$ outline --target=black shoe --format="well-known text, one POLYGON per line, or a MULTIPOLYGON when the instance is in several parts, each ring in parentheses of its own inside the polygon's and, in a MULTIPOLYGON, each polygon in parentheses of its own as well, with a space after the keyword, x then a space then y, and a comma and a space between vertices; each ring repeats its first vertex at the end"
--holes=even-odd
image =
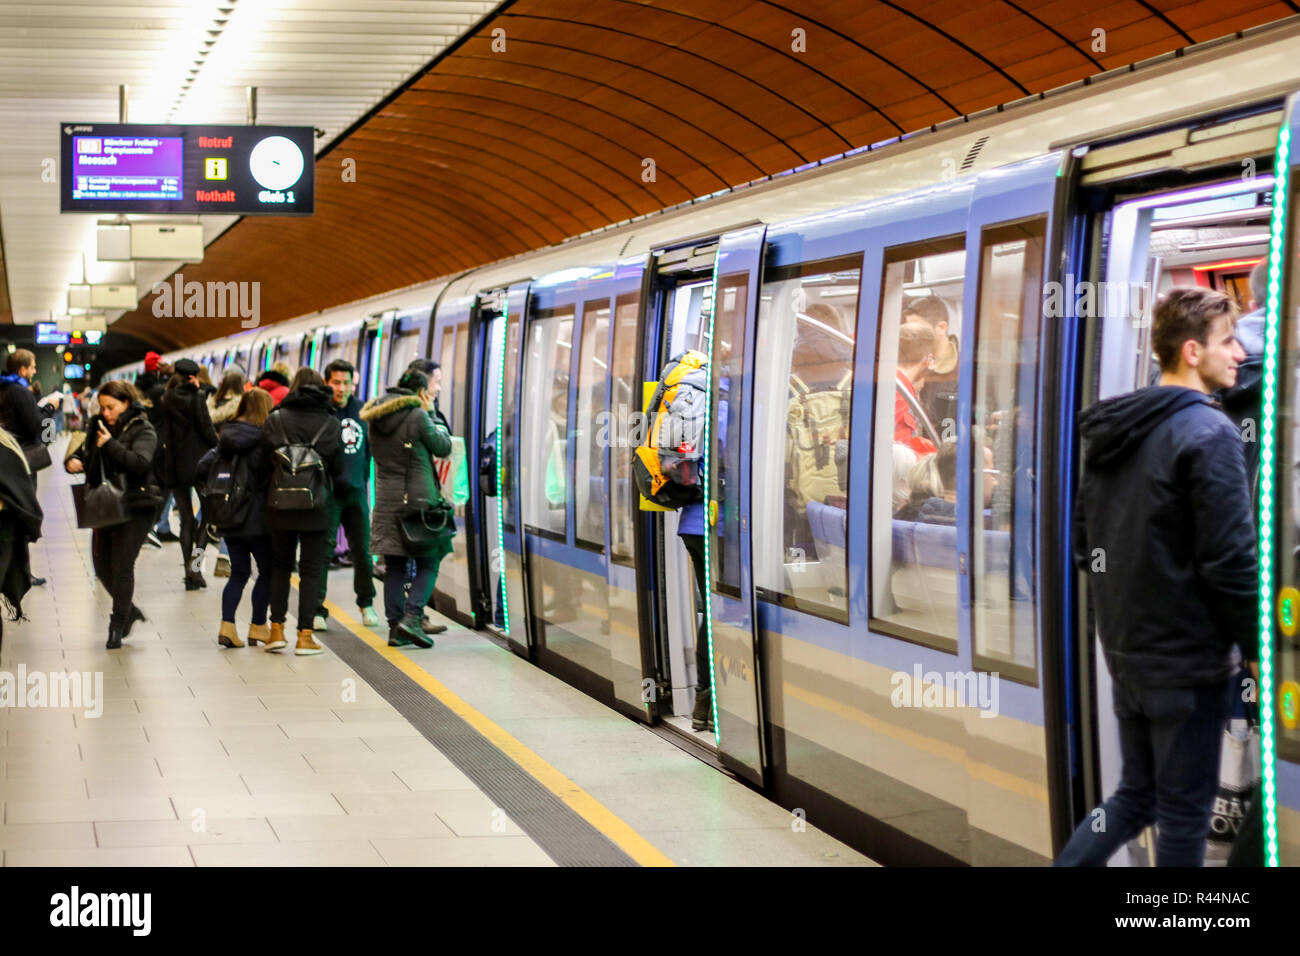
POLYGON ((123 628, 111 624, 106 645, 106 649, 117 649, 121 648, 124 635, 123 628))
POLYGON ((162 542, 156 534, 151 531, 146 535, 146 543, 153 547, 161 549, 162 547, 162 542))
POLYGON ((133 604, 126 624, 123 630, 123 637, 129 636, 135 622, 144 622, 146 618, 142 610, 133 604))
POLYGON ((186 591, 192 591, 206 588, 206 581, 200 573, 196 574, 188 575, 183 579, 186 591))
POLYGON ((427 621, 422 621, 422 627, 423 633, 430 635, 444 633, 447 629, 446 625, 432 623, 427 621))
POLYGON ((35 576, 31 576, 30 580, 32 586, 43 586, 47 583, 47 579, 35 576))
POLYGON ((696 731, 703 731, 712 724, 712 710, 711 691, 707 690, 703 691, 696 690, 695 703, 692 715, 692 729, 696 731))
POLYGON ((160 533, 156 533, 157 538, 162 542, 175 542, 180 540, 179 536, 169 530, 160 533))
POLYGON ((388 646, 393 647, 400 647, 409 646, 414 643, 401 629, 397 624, 392 624, 389 631, 388 646))

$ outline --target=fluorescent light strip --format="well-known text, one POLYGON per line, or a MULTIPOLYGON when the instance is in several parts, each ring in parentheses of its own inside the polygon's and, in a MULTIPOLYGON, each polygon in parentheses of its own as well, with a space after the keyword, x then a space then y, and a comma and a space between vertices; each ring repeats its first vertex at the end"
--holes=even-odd
POLYGON ((1290 127, 1284 122, 1279 132, 1275 163, 1280 179, 1274 190, 1265 340, 1260 485, 1259 688, 1262 764, 1261 787, 1264 799, 1265 867, 1279 867, 1276 774, 1276 746, 1274 721, 1272 636, 1274 628, 1274 517, 1273 513, 1279 347, 1287 197, 1290 168, 1290 127))

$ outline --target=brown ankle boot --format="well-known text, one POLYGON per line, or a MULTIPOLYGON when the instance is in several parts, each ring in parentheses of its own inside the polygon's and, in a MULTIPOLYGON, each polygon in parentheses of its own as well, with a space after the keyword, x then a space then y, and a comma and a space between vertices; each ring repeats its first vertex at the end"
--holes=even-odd
POLYGON ((248 632, 247 641, 250 646, 255 646, 258 644, 266 644, 269 640, 269 627, 265 624, 250 624, 248 632))
POLYGON ((240 648, 245 646, 244 642, 238 636, 234 622, 226 621, 222 621, 219 630, 218 642, 222 647, 236 648, 240 648))
POLYGON ((299 629, 295 655, 301 656, 321 654, 324 648, 315 638, 312 629, 299 629))
POLYGON ((268 639, 266 643, 265 650, 269 652, 277 652, 282 649, 287 645, 284 622, 272 622, 270 625, 268 639))

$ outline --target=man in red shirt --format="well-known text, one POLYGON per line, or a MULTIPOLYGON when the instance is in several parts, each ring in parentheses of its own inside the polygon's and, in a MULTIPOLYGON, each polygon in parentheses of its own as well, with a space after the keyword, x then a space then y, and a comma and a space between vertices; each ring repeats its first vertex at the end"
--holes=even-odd
POLYGON ((894 442, 906 445, 920 457, 936 452, 936 445, 925 435, 933 432, 917 399, 919 388, 924 385, 927 374, 933 363, 936 344, 936 333, 930 325, 922 321, 911 321, 903 324, 899 331, 899 351, 894 410, 894 442), (918 412, 923 422, 917 421, 918 412))

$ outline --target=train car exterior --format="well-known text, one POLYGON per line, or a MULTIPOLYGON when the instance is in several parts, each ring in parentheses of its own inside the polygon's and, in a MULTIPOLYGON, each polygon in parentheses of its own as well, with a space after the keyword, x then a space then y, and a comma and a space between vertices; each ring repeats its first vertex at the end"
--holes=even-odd
POLYGON ((1261 627, 1268 646, 1261 683, 1270 861, 1300 863, 1299 597, 1296 552, 1300 390, 1300 308, 1295 213, 1288 203, 1296 162, 1297 29, 1262 31, 1209 59, 1196 54, 951 126, 871 152, 463 275, 180 352, 209 356, 213 366, 354 362, 362 398, 378 393, 415 356, 433 357, 443 368, 442 410, 464 441, 469 498, 456 506, 462 532, 440 572, 437 607, 469 625, 493 630, 516 651, 634 718, 655 724, 689 711, 695 684, 691 573, 677 536, 681 515, 644 508, 629 475, 649 384, 684 347, 711 356, 706 524, 708 665, 718 761, 832 832, 884 862, 1042 865, 1116 776, 1106 676, 1068 547, 1077 461, 1076 412, 1099 397, 1143 385, 1150 344, 1127 311, 1081 306, 1077 284, 1173 281, 1147 247, 1156 231, 1200 216, 1269 217, 1268 361, 1278 384, 1264 419, 1261 627), (957 479, 931 521, 898 506, 898 473, 909 459, 895 428, 899 405, 924 412, 924 449, 948 449, 957 479), (928 311, 945 357, 921 390, 906 387, 905 342, 928 311), (1158 99, 1174 76, 1185 101, 1176 110, 1158 99))

